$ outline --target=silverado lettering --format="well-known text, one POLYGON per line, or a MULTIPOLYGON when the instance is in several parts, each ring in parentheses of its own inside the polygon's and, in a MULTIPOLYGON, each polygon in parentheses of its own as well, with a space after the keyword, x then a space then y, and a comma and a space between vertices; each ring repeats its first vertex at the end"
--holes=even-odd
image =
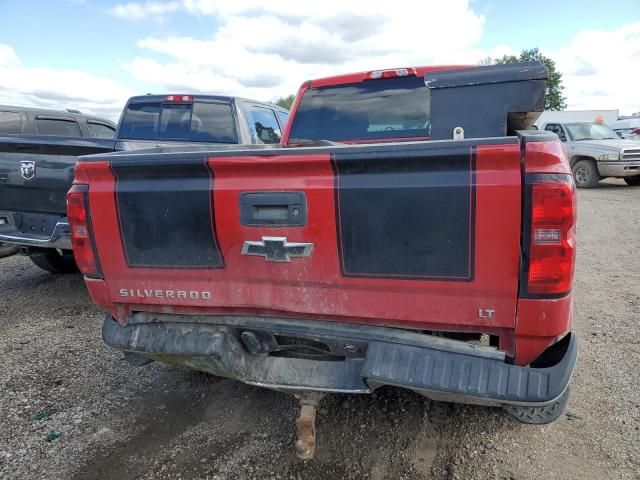
POLYGON ((129 289, 123 288, 119 290, 119 297, 127 297, 148 298, 153 297, 157 298, 178 299, 196 299, 210 300, 212 296, 211 292, 207 291, 197 291, 175 290, 163 290, 157 289, 153 290, 149 289, 129 289))
POLYGON ((358 73, 305 82, 298 92, 280 146, 265 148, 172 147, 137 153, 104 154, 80 159, 68 201, 74 253, 93 299, 104 308, 103 340, 138 365, 143 361, 164 361, 297 395, 301 404, 296 452, 300 458, 312 458, 315 450, 315 413, 321 396, 333 392, 368 394, 385 385, 409 389, 432 399, 501 407, 522 422, 542 424, 556 420, 565 409, 577 353, 577 338, 571 333, 576 214, 575 186, 569 164, 556 134, 528 130, 544 107, 546 69, 540 63, 478 67, 422 67, 358 73), (133 281, 148 288, 113 288, 133 281))

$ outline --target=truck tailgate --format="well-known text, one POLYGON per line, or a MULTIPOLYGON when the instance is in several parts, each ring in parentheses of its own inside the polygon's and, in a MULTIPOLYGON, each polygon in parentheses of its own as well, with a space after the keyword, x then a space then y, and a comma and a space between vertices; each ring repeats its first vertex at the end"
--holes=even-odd
POLYGON ((8 136, 0 138, 0 210, 28 212, 36 212, 57 213, 64 217, 66 210, 66 194, 73 180, 73 170, 78 156, 106 152, 113 152, 115 141, 110 139, 89 139, 47 136, 8 136))
POLYGON ((516 137, 491 139, 427 142, 252 151, 133 155, 92 158, 78 164, 89 180, 89 202, 97 251, 103 278, 87 281, 95 301, 106 306, 119 319, 132 310, 170 313, 249 314, 332 319, 430 330, 514 328, 520 251, 521 199, 520 146, 516 137))

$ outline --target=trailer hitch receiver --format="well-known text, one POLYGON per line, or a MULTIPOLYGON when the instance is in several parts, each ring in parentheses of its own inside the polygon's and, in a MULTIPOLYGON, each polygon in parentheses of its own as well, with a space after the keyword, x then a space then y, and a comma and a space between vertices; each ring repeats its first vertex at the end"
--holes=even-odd
POLYGON ((315 424, 317 409, 323 394, 318 392, 311 392, 301 394, 295 396, 299 399, 300 405, 300 412, 296 422, 298 437, 295 446, 296 456, 302 460, 309 460, 314 458, 316 447, 316 429, 315 424))

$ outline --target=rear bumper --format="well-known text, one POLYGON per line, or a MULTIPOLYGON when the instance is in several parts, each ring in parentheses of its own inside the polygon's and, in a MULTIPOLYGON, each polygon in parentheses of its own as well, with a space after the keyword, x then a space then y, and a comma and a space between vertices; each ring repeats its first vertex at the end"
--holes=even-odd
POLYGON ((570 334, 563 341, 566 345, 558 362, 547 368, 522 367, 505 363, 504 354, 494 349, 399 329, 319 321, 304 321, 255 317, 221 317, 165 315, 139 313, 123 326, 107 315, 103 325, 103 338, 106 344, 121 351, 138 353, 150 358, 231 378, 250 384, 291 392, 314 391, 354 393, 369 393, 386 384, 413 390, 433 399, 477 404, 541 406, 555 402, 568 387, 577 358, 577 338, 570 334), (266 352, 283 338, 321 343, 340 360, 297 358, 277 356, 266 352), (253 332, 265 348, 258 354, 251 354, 239 336, 246 331, 253 332))
POLYGON ((39 235, 36 233, 26 233, 19 230, 15 224, 13 212, 0 212, 0 241, 23 246, 45 248, 54 248, 68 250, 72 250, 69 224, 66 218, 54 219, 54 224, 50 234, 46 235, 39 235))

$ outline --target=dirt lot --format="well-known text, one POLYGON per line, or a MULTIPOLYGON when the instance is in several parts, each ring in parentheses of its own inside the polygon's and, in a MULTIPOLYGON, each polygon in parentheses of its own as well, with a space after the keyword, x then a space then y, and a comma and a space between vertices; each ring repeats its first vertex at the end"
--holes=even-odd
POLYGON ((497 409, 434 403, 417 395, 389 388, 370 396, 330 396, 323 401, 318 422, 320 448, 315 461, 302 463, 292 453, 296 405, 290 396, 156 363, 139 369, 128 366, 119 354, 102 345, 100 337, 101 315, 91 302, 79 275, 58 277, 42 272, 23 257, 0 259, 0 478, 112 478, 120 480, 137 478, 284 479, 398 478, 477 479, 640 479, 640 190, 612 180, 595 190, 580 191, 579 253, 575 302, 575 329, 583 342, 567 413, 553 425, 522 426, 497 409))

